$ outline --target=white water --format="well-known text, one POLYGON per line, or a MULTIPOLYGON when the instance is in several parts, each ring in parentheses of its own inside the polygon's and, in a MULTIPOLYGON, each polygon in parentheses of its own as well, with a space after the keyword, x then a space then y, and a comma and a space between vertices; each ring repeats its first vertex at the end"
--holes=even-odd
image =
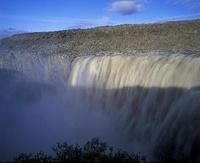
POLYGON ((65 141, 72 143, 83 142, 93 137, 99 137, 112 145, 151 156, 159 156, 168 152, 174 157, 178 158, 183 153, 187 159, 200 161, 200 95, 200 57, 174 56, 161 56, 157 55, 145 56, 121 56, 81 57, 76 59, 71 63, 68 57, 56 56, 34 56, 26 54, 20 54, 13 56, 10 55, 0 56, 0 120, 0 142, 0 159, 8 160, 21 152, 36 152, 42 150, 48 151, 54 143, 65 141), (13 70, 18 70, 17 74, 13 76, 13 70))
POLYGON ((78 58, 74 61, 69 81, 69 85, 74 88, 79 88, 82 92, 82 96, 93 109, 101 109, 118 118, 121 125, 121 132, 125 133, 132 144, 132 149, 134 149, 134 142, 142 152, 146 152, 150 155, 161 155, 167 152, 171 152, 170 155, 177 158, 182 154, 189 159, 200 160, 200 77, 200 57, 172 56, 165 57, 161 56, 105 56, 103 57, 92 57, 78 58))

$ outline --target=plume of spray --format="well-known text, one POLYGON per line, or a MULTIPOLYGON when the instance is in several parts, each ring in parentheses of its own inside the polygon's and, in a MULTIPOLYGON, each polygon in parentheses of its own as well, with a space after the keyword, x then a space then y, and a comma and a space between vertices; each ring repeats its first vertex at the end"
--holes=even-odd
POLYGON ((68 57, 55 56, 44 57, 19 54, 22 56, 0 56, 5 58, 1 58, 0 65, 0 129, 0 160, 6 161, 11 159, 18 154, 22 152, 26 153, 33 152, 38 152, 42 150, 46 152, 51 152, 51 148, 54 144, 66 141, 69 143, 84 143, 95 136, 114 144, 120 140, 113 127, 116 123, 101 111, 93 110, 79 97, 79 90, 67 87, 67 79, 69 74, 70 60, 68 57))
POLYGON ((1 90, 0 95, 0 138, 0 159, 8 160, 15 155, 21 152, 35 152, 41 150, 48 151, 52 145, 58 142, 67 141, 71 143, 81 143, 93 137, 98 137, 108 142, 112 145, 153 157, 167 153, 173 157, 177 158, 183 154, 187 158, 199 161, 200 133, 199 123, 200 109, 200 58, 191 56, 162 56, 158 55, 140 56, 119 56, 81 57, 74 60, 65 56, 36 56, 20 54, 20 57, 6 55, 0 57, 9 57, 0 59, 0 86, 1 90))

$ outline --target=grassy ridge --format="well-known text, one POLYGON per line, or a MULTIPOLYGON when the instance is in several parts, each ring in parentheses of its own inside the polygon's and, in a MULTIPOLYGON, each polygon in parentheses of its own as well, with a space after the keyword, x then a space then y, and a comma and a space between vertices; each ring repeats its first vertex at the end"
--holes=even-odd
POLYGON ((122 25, 110 27, 101 27, 89 29, 85 29, 69 30, 53 32, 32 33, 15 35, 13 37, 0 40, 0 54, 3 49, 9 51, 28 52, 34 54, 51 55, 68 54, 93 53, 111 51, 125 52, 129 51, 192 51, 199 50, 200 44, 200 20, 194 20, 192 21, 188 21, 172 22, 152 24, 140 25, 122 25))

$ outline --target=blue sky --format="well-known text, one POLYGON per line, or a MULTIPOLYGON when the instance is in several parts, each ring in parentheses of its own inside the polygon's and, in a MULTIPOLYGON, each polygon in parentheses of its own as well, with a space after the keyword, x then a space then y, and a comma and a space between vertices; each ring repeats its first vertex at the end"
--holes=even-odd
POLYGON ((83 28, 106 25, 124 24, 139 23, 149 23, 168 20, 187 19, 196 18, 200 18, 200 0, 0 0, 0 29, 14 28, 20 30, 31 31, 50 31, 81 27, 83 28))

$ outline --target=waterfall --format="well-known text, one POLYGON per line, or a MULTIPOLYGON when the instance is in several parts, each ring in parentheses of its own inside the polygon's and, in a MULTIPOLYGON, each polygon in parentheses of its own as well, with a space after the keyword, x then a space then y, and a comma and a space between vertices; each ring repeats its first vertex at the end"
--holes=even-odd
POLYGON ((69 86, 73 88, 80 89, 82 97, 85 100, 91 105, 93 109, 101 109, 108 113, 117 115, 119 121, 123 132, 127 133, 129 141, 140 143, 148 150, 151 155, 159 155, 159 157, 167 153, 171 157, 178 158, 182 156, 189 159, 200 161, 200 111, 200 57, 184 56, 178 55, 164 56, 151 56, 111 56, 89 57, 81 57, 74 60, 69 79, 69 86))
POLYGON ((200 78, 200 57, 196 56, 155 54, 115 55, 110 54, 101 56, 83 56, 79 57, 54 55, 47 56, 43 56, 27 54, 10 54, 0 56, 0 85, 1 89, 0 96, 1 125, 0 130, 4 134, 0 136, 0 158, 7 159, 23 149, 33 151, 34 147, 39 150, 43 149, 63 139, 80 140, 84 137, 86 140, 91 137, 97 136, 104 139, 117 147, 120 146, 124 149, 137 153, 139 152, 153 159, 160 157, 183 158, 194 161, 200 161, 200 78), (30 132, 35 131, 29 142, 26 133, 30 132), (33 143, 36 138, 38 143, 33 143), (50 135, 47 140, 46 134, 50 135), (56 132, 52 129, 52 125, 56 132))

